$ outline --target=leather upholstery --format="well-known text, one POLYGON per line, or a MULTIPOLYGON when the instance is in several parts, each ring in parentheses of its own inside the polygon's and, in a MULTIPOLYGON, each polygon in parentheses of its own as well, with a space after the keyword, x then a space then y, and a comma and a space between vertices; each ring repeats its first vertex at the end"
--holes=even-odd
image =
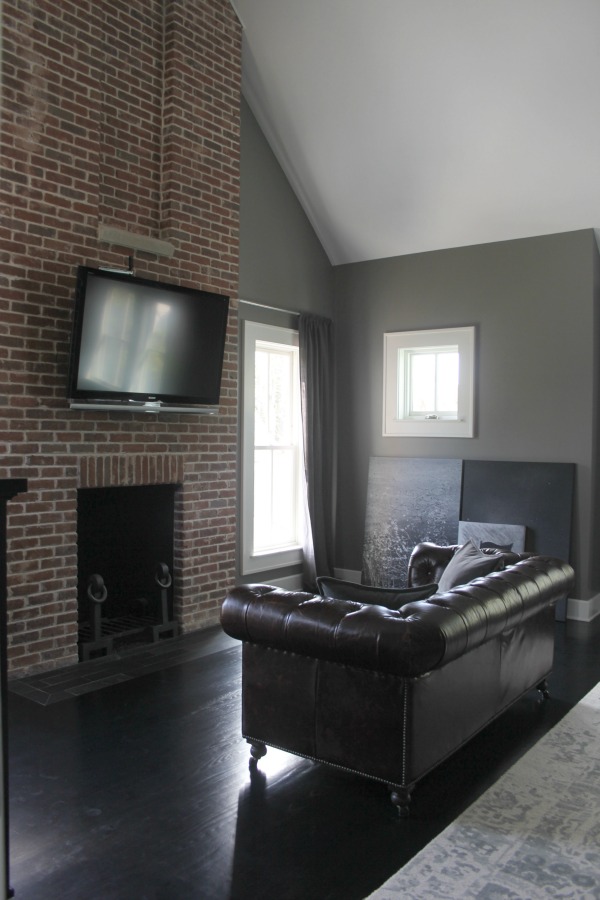
MULTIPOLYGON (((551 671, 554 645, 554 605, 572 589, 574 574, 570 566, 557 559, 529 556, 506 568, 444 593, 391 610, 377 605, 327 599, 307 593, 286 591, 267 585, 247 585, 231 589, 222 605, 221 622, 227 633, 243 641, 242 732, 249 741, 268 744, 365 775, 407 789, 527 691, 540 683, 551 671)), ((435 581, 440 564, 430 544, 426 549, 427 567, 414 566, 413 578, 435 581)), ((450 559, 454 548, 438 548, 442 557, 450 559)))
MULTIPOLYGON (((430 542, 421 542, 415 546, 409 559, 408 568, 408 587, 414 587, 434 582, 439 583, 442 574, 451 559, 461 547, 461 545, 440 546, 430 542)), ((520 560, 529 558, 534 554, 528 553, 516 553, 503 550, 501 554, 504 559, 505 566, 514 564, 520 560)), ((494 554, 498 552, 492 548, 481 548, 481 552, 485 554, 494 554)))
POLYGON ((221 621, 226 632, 241 640, 350 665, 355 665, 390 674, 417 676, 446 664, 462 654, 543 610, 565 592, 570 567, 560 561, 542 557, 532 557, 509 568, 424 600, 409 602, 396 611, 377 605, 318 597, 308 593, 287 591, 267 585, 252 585, 233 588, 228 594, 222 608, 221 621))

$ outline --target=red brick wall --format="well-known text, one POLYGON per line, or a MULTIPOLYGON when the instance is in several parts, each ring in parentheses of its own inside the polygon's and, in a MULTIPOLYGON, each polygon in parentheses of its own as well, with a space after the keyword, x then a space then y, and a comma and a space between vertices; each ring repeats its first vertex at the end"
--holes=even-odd
POLYGON ((76 539, 77 490, 79 486, 177 482, 175 569, 175 611, 185 631, 217 621, 219 603, 234 574, 237 405, 237 328, 239 168, 239 113, 241 66, 241 29, 228 0, 60 0, 3 0, 0 260, 0 478, 27 477, 30 490, 9 503, 8 534, 9 607, 8 612, 9 667, 13 675, 67 664, 77 660, 76 539), (69 410, 65 394, 76 265, 126 265, 130 249, 100 242, 100 227, 111 226, 171 243, 172 257, 136 251, 136 274, 229 294, 232 300, 219 416, 215 417, 165 413, 158 416, 69 410))

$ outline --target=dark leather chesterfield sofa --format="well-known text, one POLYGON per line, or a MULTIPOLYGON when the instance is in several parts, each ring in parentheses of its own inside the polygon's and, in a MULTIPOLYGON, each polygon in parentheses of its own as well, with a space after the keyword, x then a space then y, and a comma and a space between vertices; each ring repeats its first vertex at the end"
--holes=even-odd
MULTIPOLYGON (((416 782, 457 749, 526 692, 536 687, 547 695, 545 680, 552 668, 554 643, 554 605, 573 588, 573 568, 560 560, 539 556, 520 557, 510 553, 502 555, 502 569, 422 600, 410 600, 394 610, 372 600, 371 589, 353 584, 353 592, 363 591, 370 601, 331 598, 259 584, 231 588, 221 608, 223 630, 243 643, 242 732, 250 744, 253 766, 269 745, 386 783, 401 815, 408 814, 411 793, 416 782)), ((458 547, 440 547, 427 543, 416 546, 409 563, 409 586, 413 588, 439 580, 458 547)))

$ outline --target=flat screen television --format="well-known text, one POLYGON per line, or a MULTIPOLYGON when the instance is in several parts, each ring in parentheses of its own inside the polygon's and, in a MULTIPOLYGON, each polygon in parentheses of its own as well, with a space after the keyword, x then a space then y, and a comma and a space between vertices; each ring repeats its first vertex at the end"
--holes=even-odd
POLYGON ((177 408, 183 411, 216 412, 219 404, 229 301, 227 296, 141 278, 122 272, 79 266, 77 274, 68 391, 71 406, 77 408, 139 409, 152 412, 177 408))

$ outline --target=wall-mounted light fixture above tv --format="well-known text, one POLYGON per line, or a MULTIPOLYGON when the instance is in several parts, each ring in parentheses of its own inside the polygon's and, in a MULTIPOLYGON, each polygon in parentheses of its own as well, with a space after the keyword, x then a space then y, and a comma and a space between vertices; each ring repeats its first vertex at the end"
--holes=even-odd
POLYGON ((228 296, 136 277, 125 272, 79 266, 77 274, 68 393, 71 408, 214 413, 218 412, 229 302, 228 296))

